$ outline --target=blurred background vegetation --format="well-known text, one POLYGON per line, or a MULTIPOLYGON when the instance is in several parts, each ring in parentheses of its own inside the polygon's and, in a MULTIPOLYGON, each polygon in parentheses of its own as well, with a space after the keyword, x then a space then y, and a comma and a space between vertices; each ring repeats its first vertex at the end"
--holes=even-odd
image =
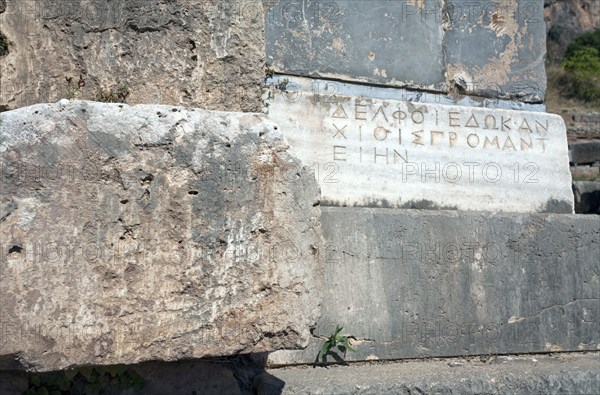
POLYGON ((568 46, 563 58, 557 62, 549 61, 547 65, 548 84, 547 103, 549 112, 563 113, 580 110, 595 110, 600 111, 600 27, 594 31, 581 34, 568 46))

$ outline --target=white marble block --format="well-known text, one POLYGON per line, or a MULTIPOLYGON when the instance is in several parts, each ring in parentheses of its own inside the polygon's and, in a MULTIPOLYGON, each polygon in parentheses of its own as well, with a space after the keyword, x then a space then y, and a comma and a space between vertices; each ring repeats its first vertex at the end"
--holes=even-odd
POLYGON ((287 84, 286 90, 276 92, 269 108, 269 116, 280 125, 293 153, 314 170, 321 187, 323 205, 445 209, 481 211, 573 213, 573 201, 565 124, 560 116, 546 113, 423 103, 324 93, 314 90, 314 80, 295 77, 287 84))

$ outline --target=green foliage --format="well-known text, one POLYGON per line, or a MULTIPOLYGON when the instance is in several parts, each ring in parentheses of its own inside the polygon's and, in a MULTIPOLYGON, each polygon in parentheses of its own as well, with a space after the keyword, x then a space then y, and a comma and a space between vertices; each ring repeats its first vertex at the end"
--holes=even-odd
POLYGON ((582 49, 587 48, 596 48, 600 53, 600 28, 592 32, 585 33, 577 37, 567 48, 565 55, 565 59, 568 59, 574 56, 576 52, 582 49))
POLYGON ((99 91, 96 95, 96 101, 110 103, 124 103, 129 95, 129 91, 127 85, 120 85, 115 92, 109 89, 103 89, 99 91))
POLYGON ((267 67, 265 69, 265 81, 274 76, 275 70, 271 68, 267 67))
POLYGON ((340 334, 343 328, 336 324, 336 329, 323 344, 317 357, 317 361, 321 361, 324 356, 332 349, 336 347, 345 355, 348 350, 355 352, 355 350, 350 346, 348 337, 340 334))
POLYGON ((276 82, 267 83, 268 79, 273 77, 273 71, 267 68, 267 76, 265 79, 265 83, 264 88, 266 92, 267 96, 263 101, 263 105, 268 108, 270 106, 270 102, 274 102, 275 97, 276 92, 285 93, 290 82, 288 78, 284 78, 280 80, 274 81, 276 82))
POLYGON ((562 64, 562 69, 558 74, 557 82, 562 96, 566 98, 576 98, 588 103, 600 103, 600 28, 594 32, 584 34, 575 39, 569 46, 566 52, 565 59, 562 64))
POLYGON ((263 87, 266 91, 267 95, 266 99, 263 102, 264 106, 268 108, 270 104, 275 98, 275 94, 278 92, 285 92, 289 83, 290 82, 288 78, 281 79, 274 82, 268 83, 268 80, 274 78, 275 70, 267 66, 265 68, 265 75, 263 87))
POLYGON ((0 34, 0 56, 4 56, 4 55, 8 54, 9 50, 8 52, 9 43, 7 39, 4 35, 0 34))
POLYGON ((84 85, 85 87, 85 82, 82 74, 80 74, 79 79, 77 83, 74 82, 72 77, 65 77, 65 79, 67 83, 67 90, 65 94, 65 97, 70 100, 73 100, 80 91, 80 90, 84 85))
POLYGON ((125 365, 114 365, 110 366, 84 367, 55 372, 35 374, 31 374, 29 378, 29 388, 23 395, 66 395, 74 393, 88 395, 98 395, 108 390, 121 392, 131 388, 138 390, 143 387, 143 379, 135 372, 127 369, 125 365))
POLYGON ((600 101, 600 51, 592 47, 585 47, 575 52, 563 62, 563 67, 566 72, 561 82, 565 85, 565 93, 567 97, 577 97, 587 102, 593 102, 600 101))

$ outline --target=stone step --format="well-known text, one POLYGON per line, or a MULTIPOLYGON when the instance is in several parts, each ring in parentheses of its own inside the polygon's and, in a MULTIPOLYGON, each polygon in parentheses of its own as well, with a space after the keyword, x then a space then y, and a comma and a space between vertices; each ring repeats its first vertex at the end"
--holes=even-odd
POLYGON ((467 359, 442 359, 425 361, 355 364, 343 366, 318 367, 302 366, 269 370, 254 382, 259 394, 416 394, 508 394, 512 395, 551 394, 567 394, 571 395, 596 394, 600 393, 600 354, 595 352, 584 354, 568 354, 509 356, 490 356, 467 359))
POLYGON ((593 140, 595 141, 578 142, 570 144, 569 148, 569 152, 570 162, 576 164, 589 164, 600 161, 600 140, 593 140))

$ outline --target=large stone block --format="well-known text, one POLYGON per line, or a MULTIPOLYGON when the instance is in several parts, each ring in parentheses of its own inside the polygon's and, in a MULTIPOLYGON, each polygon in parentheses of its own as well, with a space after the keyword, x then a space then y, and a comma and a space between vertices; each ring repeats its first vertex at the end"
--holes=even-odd
POLYGON ((577 213, 588 214, 597 213, 595 214, 600 214, 600 181, 575 181, 573 184, 573 188, 575 199, 575 209, 577 213))
POLYGON ((57 104, 41 104, 0 114, 0 162, 2 170, 0 225, 0 355, 5 362, 15 355, 23 366, 37 370, 61 369, 70 365, 132 363, 148 360, 172 360, 305 346, 318 315, 319 294, 314 275, 322 249, 318 206, 319 192, 313 174, 288 154, 275 125, 260 114, 219 112, 155 105, 130 106, 65 100, 57 104))
MULTIPOLYGON (((599 350, 600 343, 600 218, 595 216, 544 214, 508 214, 357 208, 322 207, 323 232, 327 243, 322 314, 309 347, 301 351, 279 351, 270 355, 271 364, 313 363, 324 341, 338 324, 344 327, 343 334, 352 335, 351 344, 358 352, 346 352, 345 360, 366 360, 564 351, 599 350)), ((327 358, 330 363, 344 356, 335 349, 327 358)))
MULTIPOLYGON (((443 32, 439 8, 427 18, 421 18, 417 5, 402 1, 379 1, 371 2, 353 1, 309 2, 306 6, 300 1, 281 0, 269 10, 266 20, 267 59, 279 70, 285 73, 346 79, 375 83, 434 88, 444 80, 444 61, 442 51, 443 32), (421 67, 425 62, 428 67, 421 67)), ((432 9, 439 6, 439 0, 426 0, 423 6, 432 9)))
POLYGON ((0 8, 0 32, 9 40, 8 54, 0 57, 0 110, 17 108, 37 103, 54 102, 64 97, 91 100, 117 92, 123 85, 129 89, 128 103, 139 103, 180 105, 230 111, 261 111, 261 83, 264 77, 264 22, 262 2, 258 0, 151 0, 89 0, 85 1, 61 0, 7 0, 5 9, 0 8))
POLYGON ((337 92, 314 91, 314 80, 296 77, 287 79, 286 91, 277 93, 268 115, 280 125, 294 153, 306 164, 313 167, 321 186, 323 205, 413 208, 439 208, 465 210, 519 212, 548 212, 573 213, 573 202, 565 126, 561 116, 537 112, 482 108, 374 98, 337 92))
POLYGON ((600 141, 592 141, 588 142, 579 142, 571 144, 569 152, 570 162, 577 164, 592 164, 596 162, 600 162, 600 141))
POLYGON ((487 0, 467 2, 445 0, 372 1, 368 2, 349 0, 303 2, 294 0, 278 0, 268 11, 266 18, 266 44, 267 62, 280 73, 419 89, 441 92, 518 100, 524 102, 538 103, 543 101, 546 88, 544 63, 545 47, 545 28, 542 0, 499 1, 487 0))

